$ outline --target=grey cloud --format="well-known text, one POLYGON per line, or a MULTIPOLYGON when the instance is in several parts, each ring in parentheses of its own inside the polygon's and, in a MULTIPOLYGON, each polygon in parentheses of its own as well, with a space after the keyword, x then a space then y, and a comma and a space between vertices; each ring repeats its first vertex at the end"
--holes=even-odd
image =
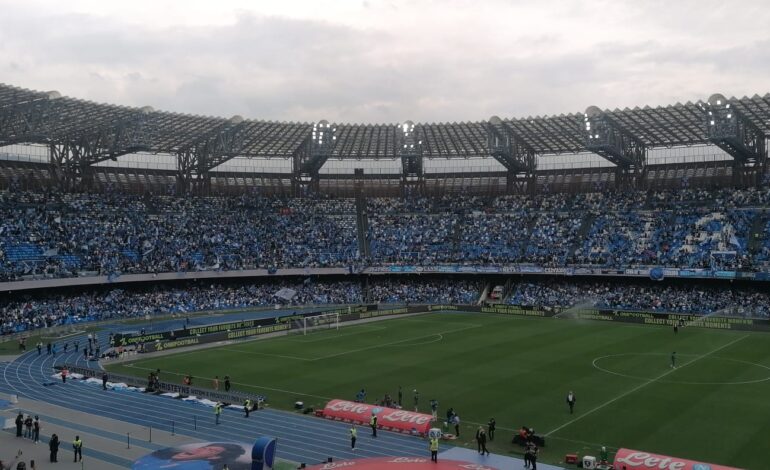
POLYGON ((461 37, 441 51, 422 49, 419 44, 406 46, 389 30, 365 30, 327 22, 241 14, 233 25, 212 27, 176 27, 159 30, 86 15, 51 14, 45 17, 25 9, 6 7, 0 22, 0 50, 6 61, 0 63, 0 78, 15 85, 56 90, 81 98, 195 114, 240 115, 259 119, 348 122, 455 121, 485 119, 492 115, 519 116, 580 112, 592 104, 610 108, 701 99, 713 91, 740 94, 767 93, 766 77, 770 56, 767 39, 738 46, 706 43, 702 48, 678 47, 658 39, 614 39, 566 54, 572 31, 519 34, 514 44, 500 44, 492 37, 463 45, 461 37))

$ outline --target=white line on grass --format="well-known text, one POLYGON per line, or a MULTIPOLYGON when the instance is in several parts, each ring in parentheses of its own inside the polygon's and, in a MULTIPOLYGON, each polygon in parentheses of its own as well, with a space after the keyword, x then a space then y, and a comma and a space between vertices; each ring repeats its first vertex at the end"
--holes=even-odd
MULTIPOLYGON (((232 348, 220 348, 220 350, 228 351, 243 354, 247 354, 286 359, 308 362, 314 362, 337 357, 353 353, 365 351, 382 347, 397 345, 410 341, 426 338, 438 337, 443 340, 443 335, 480 327, 485 325, 475 324, 469 324, 466 327, 442 332, 404 339, 388 343, 376 344, 368 347, 345 351, 315 358, 310 358, 295 356, 284 355, 255 351, 232 348)), ((131 365, 127 365, 127 367, 133 367, 139 369, 143 368, 131 365)), ((426 343, 417 343, 409 346, 415 346, 426 343)), ((330 340, 336 337, 329 337, 330 340)))
POLYGON ((545 434, 546 438, 547 437, 564 428, 625 397, 655 382, 680 369, 736 343, 748 337, 750 335, 745 335, 728 343, 702 355, 701 355, 677 368, 673 368, 656 377, 655 377, 608 401, 569 421, 545 434))
POLYGON ((284 337, 285 341, 299 343, 312 343, 324 341, 333 340, 338 338, 352 336, 376 331, 380 331, 390 329, 387 327, 377 327, 371 326, 364 329, 360 329, 360 331, 355 331, 342 334, 331 334, 323 335, 322 337, 309 340, 295 339, 289 339, 289 337, 284 337))
MULTIPOLYGON (((232 384, 251 388, 267 390, 310 397, 319 398, 326 400, 332 400, 332 398, 311 394, 275 388, 251 384, 232 382, 232 384)), ((166 370, 161 373, 181 376, 188 375, 180 373, 166 370)), ((125 366, 142 370, 156 370, 153 368, 149 368, 130 365, 125 366)), ((201 379, 213 380, 213 378, 207 377, 201 377, 197 377, 201 379)))
POLYGON ((424 345, 431 344, 442 341, 444 338, 443 339, 443 334, 434 334, 436 335, 425 336, 429 338, 431 337, 435 337, 435 339, 415 343, 398 345, 398 346, 407 347, 420 346, 424 345))
MULTIPOLYGON (((307 358, 254 351, 250 351, 231 348, 221 348, 224 350, 241 353, 297 360, 309 362, 314 362, 337 357, 353 353, 365 351, 382 347, 398 345, 411 341, 426 338, 431 338, 438 337, 439 341, 444 339, 442 335, 466 330, 483 326, 479 324, 467 324, 470 325, 463 328, 445 331, 440 333, 429 334, 405 339, 387 343, 376 344, 363 348, 348 350, 324 356, 313 358, 307 358)), ((438 342, 434 340, 426 343, 416 343, 405 346, 416 346, 429 343, 438 342)), ((333 336, 327 339, 331 339, 337 338, 333 336)))
POLYGON ((423 336, 409 338, 387 343, 376 344, 368 347, 345 351, 316 358, 312 361, 318 361, 337 357, 345 355, 369 350, 387 346, 395 345, 406 342, 430 337, 463 331, 484 326, 479 324, 473 324, 464 328, 423 335, 423 336))
POLYGON ((243 354, 250 354, 264 356, 281 358, 288 359, 304 361, 312 361, 315 359, 295 356, 282 355, 278 354, 260 352, 258 351, 244 350, 232 348, 221 348, 220 350, 235 352, 243 354))
MULTIPOLYGON (((582 444, 598 448, 604 446, 610 449, 618 449, 621 447, 616 447, 609 445, 606 443, 596 443, 585 441, 566 438, 555 436, 550 436, 550 439, 554 439, 562 441, 582 444)), ((486 423, 482 423, 471 421, 464 421, 465 426, 470 425, 471 429, 480 426, 484 427, 489 425, 486 423)), ((505 431, 518 433, 520 429, 516 429, 497 425, 495 430, 501 431, 505 431)), ((499 434, 505 434, 504 432, 499 434)))

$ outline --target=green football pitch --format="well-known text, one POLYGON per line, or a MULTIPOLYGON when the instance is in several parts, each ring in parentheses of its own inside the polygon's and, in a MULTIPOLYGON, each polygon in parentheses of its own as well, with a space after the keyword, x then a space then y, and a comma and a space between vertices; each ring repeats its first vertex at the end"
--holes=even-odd
POLYGON ((148 370, 162 369, 162 379, 190 374, 196 378, 196 384, 208 386, 210 377, 230 375, 236 388, 267 395, 270 406, 289 410, 298 399, 318 408, 331 398, 354 399, 357 391, 365 387, 368 402, 381 399, 387 393, 396 398, 399 384, 403 389, 405 407, 412 408, 414 388, 419 391, 419 409, 428 413, 431 398, 439 401, 439 418, 451 405, 458 413, 462 422, 460 445, 471 446, 476 426, 495 416, 499 430, 490 451, 510 455, 520 454, 522 449, 510 443, 513 431, 525 424, 547 438, 541 461, 560 463, 566 453, 596 454, 603 444, 611 451, 622 447, 753 469, 767 468, 770 428, 770 334, 691 328, 683 328, 676 336, 671 328, 608 322, 460 313, 432 313, 313 332, 305 336, 295 335, 239 343, 115 365, 110 370, 144 377, 148 370), (572 389, 578 400, 573 414, 569 413, 565 395, 572 389), (676 351, 676 368, 671 368, 671 352, 676 351))

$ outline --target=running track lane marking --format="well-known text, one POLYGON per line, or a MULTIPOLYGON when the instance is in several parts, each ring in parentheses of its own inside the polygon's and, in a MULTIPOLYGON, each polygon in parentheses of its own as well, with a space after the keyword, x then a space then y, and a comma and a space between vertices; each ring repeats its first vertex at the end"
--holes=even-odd
MULTIPOLYGON (((296 451, 290 451, 295 454, 297 451, 306 453, 310 452, 317 455, 318 458, 326 456, 327 448, 328 447, 324 447, 323 453, 315 451, 311 451, 308 447, 321 447, 314 444, 308 444, 307 439, 302 446, 297 447, 289 445, 289 446, 298 450, 296 451)), ((33 381, 22 380, 19 374, 22 370, 18 366, 25 362, 20 362, 13 363, 16 365, 16 375, 20 384, 26 384, 29 388, 29 384, 33 384, 33 381)), ((55 395, 42 389, 35 388, 48 397, 52 402, 58 402, 63 401, 60 399, 56 400, 59 395, 55 395)), ((48 377, 47 373, 43 369, 43 363, 49 361, 50 357, 43 356, 43 361, 40 365, 40 371, 41 377, 47 379, 48 377)), ((334 427, 335 423, 328 421, 324 421, 324 423, 320 423, 316 422, 313 426, 334 427)), ((382 452, 375 450, 371 450, 373 455, 381 456, 394 455, 393 452, 382 452)), ((140 395, 134 398, 140 401, 151 402, 154 397, 145 397, 140 395)), ((287 415, 280 412, 276 412, 282 415, 280 419, 276 418, 272 420, 274 421, 279 420, 281 424, 286 422, 287 415)), ((95 397, 105 397, 99 392, 94 392, 89 390, 84 393, 89 394, 89 393, 95 397)), ((345 449, 347 449, 347 440, 344 438, 333 438, 331 439, 346 443, 345 444, 345 449)), ((90 388, 80 384, 73 384, 74 388, 79 388, 83 387, 85 391, 85 389, 90 388)), ((198 436, 199 432, 192 433, 192 429, 188 429, 188 435, 198 436)), ((32 359, 31 353, 26 357, 33 360, 28 362, 34 363, 39 359, 37 358, 32 359)), ((239 435, 243 435, 238 432, 232 432, 227 436, 229 437, 233 435, 237 437, 239 435)), ((141 414, 142 418, 136 418, 143 422, 147 422, 147 418, 142 415, 141 414)), ((347 456, 353 456, 356 454, 352 454, 346 451, 342 451, 343 454, 347 456)), ((289 427, 285 426, 275 425, 271 424, 271 426, 277 427, 283 429, 289 427)), ((307 460, 308 459, 304 457, 293 459, 297 461, 307 460)), ((124 419, 127 417, 124 415, 118 415, 118 419, 124 419)), ((147 406, 150 406, 150 408, 156 408, 150 405, 145 404, 145 411, 148 409, 147 406)), ((284 440, 284 443, 289 442, 297 442, 290 439, 288 440, 284 440)), ((314 418, 305 417, 306 422, 310 422, 307 420, 311 420, 314 418)), ((400 448, 402 447, 407 448, 400 443, 396 446, 400 448)), ((300 428, 309 428, 309 426, 300 425, 300 428)), ((394 434, 393 439, 399 439, 401 438, 394 434)), ((31 368, 27 368, 28 375, 31 371, 31 368)), ((94 401, 105 401, 98 398, 94 401)), ((94 410, 84 410, 83 411, 91 412, 94 410)), ((178 406, 187 406, 189 405, 181 404, 178 406)), ((179 425, 177 429, 181 429, 183 427, 179 425)), ((296 427, 291 429, 296 432, 296 427)), ((219 434, 224 431, 218 430, 219 434)), ((72 402, 69 402, 68 405, 72 405, 72 402)), ((107 412, 105 414, 111 414, 113 413, 107 412)), ((289 415, 289 418, 293 418, 293 417, 289 415)), ((310 432, 305 432, 303 433, 307 434, 310 432)), ((287 447, 285 443, 283 447, 287 447)), ((163 414, 163 411, 158 412, 163 414)), ((24 365, 30 365, 29 363, 24 365)), ((32 378, 31 374, 29 378, 32 378)), ((160 410, 164 410, 161 407, 160 410)), ((297 417, 301 419, 303 417, 297 417)), ((264 417, 263 419, 260 421, 264 421, 264 417)), ((317 457, 311 457, 314 459, 317 457)), ((206 437, 211 437, 209 436, 203 436, 206 437)), ((419 448, 422 450, 422 447, 419 448)), ((13 386, 9 384, 11 387, 13 386)), ((107 410, 105 407, 105 411, 107 410)), ((267 412, 269 413, 269 409, 267 412)), ((263 417, 266 415, 262 415, 263 417)), ((189 424, 187 427, 189 428, 189 424)))
MULTIPOLYGON (((310 447, 318 447, 318 446, 310 444, 305 443, 304 447, 300 448, 305 451, 312 452, 307 448, 310 447)), ((391 453, 384 452, 372 451, 374 454, 383 456, 392 455, 391 453)), ((41 375, 42 373, 45 378, 45 374, 43 371, 42 366, 42 362, 41 365, 41 371, 40 369, 41 375)), ((348 452, 343 452, 346 454, 351 456, 355 454, 351 454, 348 452)), ((20 368, 17 367, 17 376, 18 378, 18 373, 20 369, 20 368)), ((319 452, 313 452, 315 453, 319 455, 323 455, 319 452)), ((34 358, 32 362, 38 360, 34 358)), ((297 461, 299 461, 303 460, 303 458, 301 458, 297 461)), ((334 423, 329 423, 330 426, 334 423)), ((181 425, 180 427, 177 429, 181 429, 181 425)), ((147 398, 153 398, 151 397, 146 397, 147 398)), ((230 433, 233 434, 238 434, 236 433, 230 433)), ((44 363, 45 361, 45 356, 44 358, 44 363)), ((285 418, 282 420, 285 421, 285 418)), ((141 398, 145 398, 145 397, 141 397, 141 398)), ((310 419, 312 418, 308 418, 306 419, 310 419)), ((337 439, 340 440, 342 439, 337 439)))
MULTIPOLYGON (((72 400, 68 401, 60 399, 58 394, 52 394, 50 390, 47 393, 44 389, 38 388, 34 389, 48 397, 47 400, 58 403, 63 401, 65 406, 70 405, 74 402, 84 402, 89 404, 89 412, 93 412, 94 401, 98 402, 105 401, 101 398, 106 396, 101 391, 97 392, 87 389, 93 387, 88 387, 77 383, 72 385, 76 389, 81 389, 77 397, 72 397, 72 400), (90 395, 94 396, 91 400, 82 398, 81 394, 90 395)), ((327 451, 328 447, 324 447, 323 453, 316 451, 311 451, 309 447, 317 448, 320 446, 307 443, 313 439, 306 439, 303 446, 296 446, 289 444, 290 448, 298 450, 290 450, 293 455, 300 458, 294 458, 291 460, 301 461, 310 458, 315 459, 327 456, 327 451), (297 452, 311 453, 316 455, 312 457, 301 457, 297 452)), ((276 421, 282 424, 286 422, 287 418, 294 419, 293 415, 281 412, 271 412, 267 409, 265 413, 277 413, 278 417, 265 419, 265 414, 260 421, 270 422, 270 426, 274 428, 289 429, 289 427, 280 425, 273 423, 276 421)), ((23 364, 30 366, 24 362, 35 363, 39 358, 31 358, 33 353, 29 353, 25 359, 31 359, 31 361, 14 362, 18 383, 25 384, 29 387, 29 383, 34 385, 35 380, 30 381, 22 379, 19 374, 23 370, 19 366, 23 364)), ((147 402, 147 406, 153 410, 159 408, 151 405, 155 397, 146 397, 139 394, 139 396, 131 397, 120 397, 116 395, 113 396, 114 399, 132 398, 140 401, 147 402)), ((338 429, 339 427, 330 421, 320 420, 324 422, 316 421, 312 426, 300 425, 299 428, 321 427, 338 429)), ((391 437, 399 449, 407 449, 408 447, 414 450, 414 445, 405 441, 400 441, 401 437, 398 435, 394 435, 391 437)), ((43 356, 43 360, 40 364, 40 377, 47 380, 50 373, 44 372, 44 363, 49 361, 50 357, 43 356)), ((392 448, 391 451, 382 452, 375 450, 370 451, 372 455, 385 456, 394 455, 392 448)), ((140 417, 131 419, 131 423, 144 423, 149 422, 144 415, 139 414, 140 417)), ((200 437, 200 431, 193 432, 188 423, 186 434, 200 437)), ((347 440, 342 437, 332 437, 331 440, 337 441, 345 443, 344 448, 347 449, 347 440)), ((286 442, 297 443, 296 439, 288 438, 284 437, 284 448, 287 448, 286 442)), ((110 408, 103 406, 99 408, 105 410, 105 416, 115 414, 108 411, 108 409, 114 409, 114 406, 110 408)), ((173 419, 173 415, 169 415, 164 411, 164 407, 160 407, 156 414, 166 414, 173 419)), ((297 419, 304 418, 304 422, 308 423, 315 418, 298 416, 297 419)), ((230 432, 227 437, 242 435, 242 432, 230 432)), ((343 450, 341 455, 351 456, 355 455, 347 451, 343 450)), ((301 434, 306 434, 313 435, 318 433, 310 433, 310 431, 300 431, 301 434)), ((115 419, 125 419, 127 415, 121 414, 115 419)), ((174 405, 174 407, 184 407, 189 405, 184 404, 174 405)), ((217 428, 216 432, 220 434, 224 431, 217 428)), ((297 432, 297 427, 291 427, 292 431, 297 432)), ((182 429, 181 423, 177 423, 178 425, 177 429, 182 429)), ((27 371, 28 375, 32 370, 28 366, 27 371)), ((202 437, 210 437, 210 433, 208 435, 202 437)), ((238 428, 241 427, 237 425, 234 427, 238 428)), ((422 447, 418 446, 421 452, 422 447)), ((8 368, 3 367, 4 371, 8 368)), ((63 387, 62 391, 67 390, 63 387)), ((279 431, 279 435, 283 431, 279 431)), ((33 376, 29 375, 30 379, 33 376)), ((396 451, 401 453, 401 450, 396 451)), ((403 439, 410 439, 405 437, 403 439)), ((9 386, 13 387, 10 383, 9 386)), ((132 413, 136 415, 138 413, 132 413)), ((343 429, 343 434, 345 434, 343 429)))
POLYGON ((600 405, 552 430, 544 435, 547 437, 564 428, 625 397, 657 381, 678 370, 696 362, 699 360, 711 355, 750 336, 748 335, 744 335, 711 351, 699 356, 677 368, 673 368, 656 377, 652 378, 624 393, 600 405))

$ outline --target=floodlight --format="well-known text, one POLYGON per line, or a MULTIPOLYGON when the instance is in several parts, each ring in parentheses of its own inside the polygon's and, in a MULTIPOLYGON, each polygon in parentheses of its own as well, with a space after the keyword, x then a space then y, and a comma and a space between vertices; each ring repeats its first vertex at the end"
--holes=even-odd
POLYGON ((731 113, 729 114, 727 114, 727 119, 731 119, 732 115, 731 113))
POLYGON ((721 94, 717 93, 712 95, 711 96, 708 101, 709 105, 713 105, 715 104, 721 106, 724 101, 725 104, 729 104, 727 99, 721 94))
POLYGON ((715 121, 713 120, 712 120, 710 121, 710 125, 713 125, 711 126, 715 125, 715 121))
POLYGON ((586 110, 584 114, 584 115, 586 119, 596 117, 602 115, 603 113, 599 107, 595 106, 589 106, 586 110))

